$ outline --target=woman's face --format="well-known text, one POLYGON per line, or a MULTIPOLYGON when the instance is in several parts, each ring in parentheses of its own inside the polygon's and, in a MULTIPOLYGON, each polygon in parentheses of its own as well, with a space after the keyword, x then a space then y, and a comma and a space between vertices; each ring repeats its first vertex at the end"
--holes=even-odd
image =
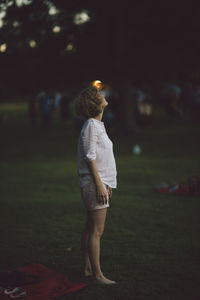
POLYGON ((104 95, 100 94, 101 98, 101 102, 102 101, 100 105, 101 109, 104 110, 104 109, 108 104, 108 103, 105 98, 104 95))

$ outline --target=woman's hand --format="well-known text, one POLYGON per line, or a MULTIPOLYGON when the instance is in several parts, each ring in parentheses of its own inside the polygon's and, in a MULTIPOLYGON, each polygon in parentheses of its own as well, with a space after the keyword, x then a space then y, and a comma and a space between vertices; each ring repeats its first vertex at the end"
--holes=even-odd
POLYGON ((97 201, 101 204, 107 204, 109 199, 112 195, 112 188, 110 187, 108 187, 108 190, 107 190, 102 182, 97 169, 95 160, 91 160, 93 161, 88 162, 88 166, 94 179, 95 185, 96 183, 97 197, 97 201))
POLYGON ((107 204, 109 196, 107 191, 106 190, 103 184, 99 184, 101 185, 97 186, 97 199, 99 203, 103 204, 107 204))
POLYGON ((112 188, 108 186, 108 195, 110 199, 112 196, 112 188))

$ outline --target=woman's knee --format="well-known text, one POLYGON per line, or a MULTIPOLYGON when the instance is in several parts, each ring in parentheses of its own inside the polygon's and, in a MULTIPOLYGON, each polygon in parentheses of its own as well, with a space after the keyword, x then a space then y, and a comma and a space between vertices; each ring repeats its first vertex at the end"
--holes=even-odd
POLYGON ((103 234, 104 230, 104 226, 103 225, 101 226, 96 226, 94 225, 92 229, 91 227, 91 231, 94 236, 95 234, 95 236, 100 238, 103 234))
POLYGON ((88 218, 90 221, 91 222, 89 226, 90 226, 90 232, 95 235, 99 237, 101 237, 104 231, 104 229, 106 213, 107 210, 105 209, 100 210, 93 211, 89 214, 89 218, 88 218))

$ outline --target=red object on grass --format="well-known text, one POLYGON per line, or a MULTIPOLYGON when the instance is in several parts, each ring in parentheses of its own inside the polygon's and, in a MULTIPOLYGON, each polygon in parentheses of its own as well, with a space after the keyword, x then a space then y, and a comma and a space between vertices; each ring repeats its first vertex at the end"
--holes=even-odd
MULTIPOLYGON (((20 299, 29 300, 51 300, 62 296, 71 293, 78 291, 84 288, 89 284, 85 283, 74 283, 70 282, 68 278, 63 274, 54 271, 40 264, 33 263, 33 264, 18 268, 17 271, 24 272, 28 275, 32 275, 40 277, 40 282, 36 284, 28 285, 20 287, 26 292, 26 296, 19 297, 20 299)), ((0 295, 1 300, 11 299, 8 295, 0 295)))
POLYGON ((166 187, 158 189, 157 190, 158 192, 163 193, 169 194, 184 195, 190 195, 190 191, 189 186, 188 184, 181 184, 175 189, 173 189, 173 186, 166 187))

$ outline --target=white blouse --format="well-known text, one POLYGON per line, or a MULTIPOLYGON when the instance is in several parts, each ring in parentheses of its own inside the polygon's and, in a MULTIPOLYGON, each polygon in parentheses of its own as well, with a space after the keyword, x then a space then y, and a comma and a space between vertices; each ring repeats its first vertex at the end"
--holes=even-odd
POLYGON ((116 179, 117 173, 115 160, 113 152, 113 143, 109 138, 104 127, 104 123, 95 119, 89 118, 84 124, 80 133, 78 144, 78 173, 80 177, 80 186, 82 187, 86 184, 91 182, 93 179, 87 163, 90 161, 95 160, 98 172, 102 182, 112 188, 116 188, 117 184, 116 179))

